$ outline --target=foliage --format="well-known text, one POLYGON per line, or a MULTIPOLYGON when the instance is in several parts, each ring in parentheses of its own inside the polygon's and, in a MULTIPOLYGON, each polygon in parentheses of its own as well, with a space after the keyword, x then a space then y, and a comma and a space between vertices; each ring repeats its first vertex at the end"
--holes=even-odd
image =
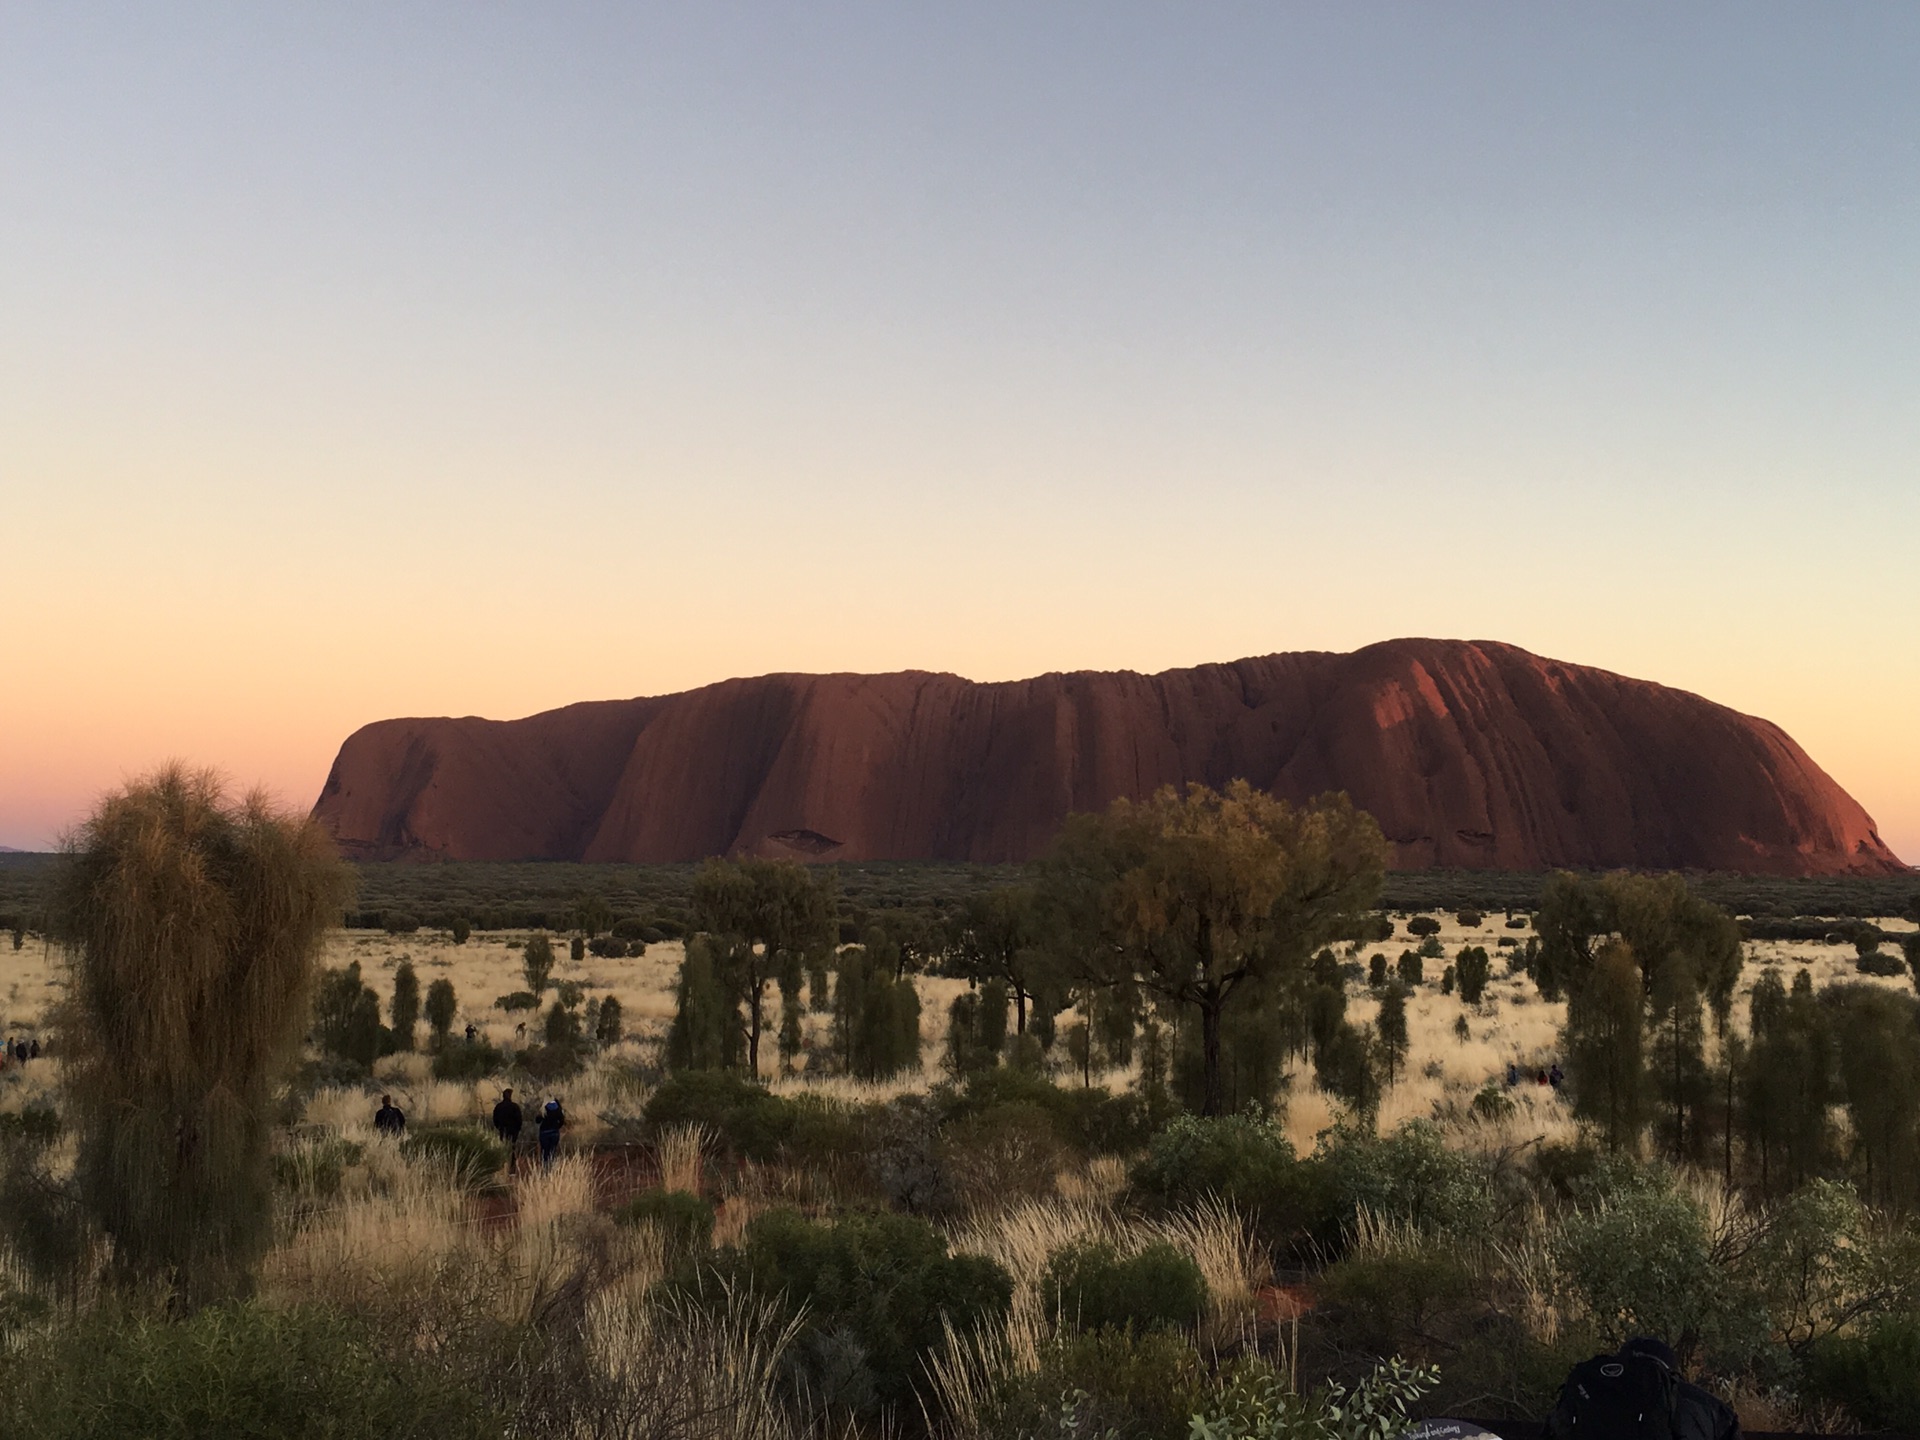
POLYGON ((1056 1437, 1060 1440, 1180 1440, 1188 1434, 1191 1418, 1207 1404, 1206 1376, 1195 1348, 1183 1335, 1165 1330, 1132 1331, 1107 1329, 1090 1333, 1071 1331, 1054 1335, 1041 1349, 1037 1370, 1014 1378, 988 1415, 982 1417, 984 1432, 995 1436, 1056 1437))
POLYGON ((1404 1223, 1429 1234, 1466 1238, 1483 1235, 1492 1217, 1493 1199, 1485 1161, 1448 1146, 1440 1130, 1430 1120, 1409 1120, 1386 1136, 1375 1136, 1362 1126, 1341 1124, 1324 1135, 1311 1163, 1323 1174, 1334 1223, 1350 1230, 1363 1210, 1376 1218, 1404 1223))
POLYGON ((615 1212, 615 1221, 627 1225, 652 1225, 659 1230, 674 1254, 702 1253, 710 1248, 715 1219, 714 1207, 699 1195, 677 1190, 653 1189, 638 1194, 615 1212))
POLYGON ((308 1019, 322 937, 338 920, 352 883, 325 831, 309 820, 277 813, 261 794, 230 804, 215 777, 174 767, 110 795, 71 840, 52 903, 53 927, 68 956, 70 981, 60 1036, 67 1092, 81 1137, 75 1175, 85 1207, 114 1242, 114 1262, 123 1274, 159 1281, 192 1304, 245 1293, 271 1231, 269 1155, 274 1087, 291 1072, 308 1019))
POLYGON ((550 982, 555 960, 551 942, 545 934, 536 934, 526 941, 523 950, 523 973, 529 990, 537 999, 544 993, 550 982))
POLYGON ((1336 1383, 1308 1397, 1298 1396, 1276 1371, 1252 1362, 1239 1367, 1204 1414, 1193 1417, 1189 1440, 1390 1440, 1408 1428, 1408 1408, 1438 1382, 1438 1368, 1410 1366, 1396 1356, 1379 1365, 1351 1389, 1336 1383))
POLYGON ((427 1160, 445 1169, 460 1186, 476 1188, 490 1182, 508 1161, 507 1148, 494 1137, 471 1125, 461 1124, 437 1124, 411 1129, 402 1141, 402 1149, 409 1157, 427 1160))
POLYGON ((906 1070, 918 1070, 920 1063, 920 1003, 912 981, 897 979, 891 967, 874 964, 875 944, 847 947, 837 958, 833 996, 834 1036, 845 1071, 864 1080, 886 1079, 906 1070))
POLYGON ((420 1002, 420 989, 416 973, 410 960, 403 958, 396 968, 390 1005, 391 1027, 395 1049, 410 1051, 414 1048, 414 1032, 419 1018, 420 1002))
POLYGON ((107 1308, 28 1337, 0 1375, 0 1423, 11 1433, 61 1440, 194 1440, 206 1436, 271 1436, 297 1440, 376 1435, 404 1440, 477 1440, 506 1433, 482 1397, 431 1361, 381 1343, 362 1324, 325 1310, 228 1304, 205 1309, 185 1321, 133 1318, 107 1308))
POLYGON ((709 1266, 720 1280, 767 1295, 779 1295, 799 1318, 800 1334, 791 1356, 795 1377, 815 1400, 840 1413, 871 1417, 887 1406, 902 1413, 914 1406, 914 1385, 926 1356, 943 1342, 946 1327, 969 1334, 1003 1317, 1010 1303, 1011 1280, 996 1264, 977 1256, 949 1256, 942 1234, 923 1221, 897 1214, 853 1215, 830 1224, 811 1221, 789 1210, 775 1210, 755 1218, 737 1250, 716 1252, 709 1266))
POLYGON ((1087 1330, 1106 1328, 1145 1330, 1154 1328, 1189 1329, 1197 1324, 1207 1304, 1207 1284, 1193 1259, 1162 1240, 1126 1256, 1104 1241, 1082 1241, 1066 1248, 1051 1258, 1042 1279, 1043 1308, 1063 1322, 1087 1330))
POLYGON ((433 1044, 436 1049, 444 1046, 458 1009, 456 991, 450 980, 443 977, 435 980, 428 987, 423 1012, 429 1026, 433 1044))
POLYGON ((745 1053, 737 1009, 722 985, 712 943, 703 935, 688 942, 680 967, 676 985, 676 1006, 665 1049, 667 1067, 674 1070, 733 1070, 740 1065, 745 1053))
POLYGON ((818 876, 795 862, 758 860, 724 861, 715 859, 701 866, 693 879, 692 908, 697 925, 708 934, 712 976, 727 1004, 745 1015, 745 1061, 748 1074, 759 1074, 759 1042, 765 1026, 764 1005, 767 984, 778 979, 790 998, 797 995, 799 975, 811 954, 826 951, 834 941, 832 877, 818 876))
POLYGON ((377 995, 363 980, 358 960, 341 969, 323 972, 314 1002, 315 1037, 324 1051, 365 1071, 382 1055, 390 1052, 392 1036, 380 1023, 380 1003, 377 995))
POLYGON ((1920 1434, 1920 1315, 1900 1315, 1881 1317, 1856 1333, 1826 1338, 1811 1351, 1805 1363, 1805 1386, 1811 1397, 1841 1404, 1859 1425, 1900 1434, 1920 1434))
POLYGON ((506 1066, 510 1056, 489 1043, 478 1040, 471 1042, 462 1040, 444 1044, 432 1054, 431 1071, 435 1079, 452 1081, 477 1080, 498 1072, 506 1066))
POLYGON ((1583 979, 1579 1002, 1569 1004, 1566 1044, 1575 1115, 1596 1125, 1611 1149, 1622 1150, 1636 1142, 1643 1121, 1645 1096, 1644 1029, 1640 973, 1629 945, 1615 940, 1602 947, 1583 979))
POLYGON ((1208 1118, 1181 1114, 1150 1138, 1146 1155, 1133 1167, 1129 1180, 1138 1193, 1165 1206, 1189 1204, 1212 1196, 1247 1214, 1290 1193, 1296 1182, 1296 1157, 1292 1144, 1278 1124, 1257 1115, 1238 1114, 1208 1118))
POLYGON ((508 1014, 537 1009, 540 1003, 539 997, 531 991, 521 990, 499 996, 493 1003, 493 1007, 508 1014))
POLYGON ((1324 796, 1300 809, 1236 780, 1222 793, 1191 785, 1183 796, 1169 787, 1143 803, 1120 800, 1105 814, 1070 816, 1043 871, 1050 900, 1075 938, 1074 962, 1088 979, 1143 989, 1167 1003, 1196 1011, 1202 1035, 1203 1114, 1222 1110, 1221 1024, 1228 1007, 1264 977, 1303 973, 1315 951, 1370 910, 1384 871, 1387 846, 1371 816, 1355 809, 1344 796, 1324 796))
POLYGON ((1481 946, 1462 947, 1452 968, 1464 1004, 1478 1006, 1490 977, 1491 964, 1488 952, 1481 946))
POLYGON ((1409 920, 1407 928, 1410 934, 1417 938, 1422 938, 1439 934, 1441 927, 1439 920, 1429 915, 1417 915, 1409 920))
POLYGON ((607 995, 601 1002, 595 1019, 594 1036, 597 1043, 604 1047, 618 1044, 623 1037, 623 1011, 617 996, 607 995))

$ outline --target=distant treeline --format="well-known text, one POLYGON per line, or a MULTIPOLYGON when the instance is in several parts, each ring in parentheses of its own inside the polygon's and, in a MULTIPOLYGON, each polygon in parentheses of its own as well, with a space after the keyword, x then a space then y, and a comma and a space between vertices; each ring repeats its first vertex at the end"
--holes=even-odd
MULTIPOLYGON (((450 928, 456 920, 476 930, 576 929, 583 905, 620 923, 635 939, 677 939, 688 926, 695 865, 582 864, 565 862, 366 863, 356 867, 361 883, 348 926, 373 929, 450 928)), ((1853 940, 1855 929, 1826 922, 1920 913, 1920 876, 1795 878, 1700 873, 1688 876, 1689 885, 1701 898, 1745 918, 1744 933, 1754 939, 1853 940)), ((978 892, 1013 882, 1024 873, 1021 866, 925 862, 877 862, 824 865, 836 878, 840 918, 850 939, 879 911, 910 911, 932 918, 950 912, 978 892)), ((1381 909, 1400 913, 1445 912, 1529 913, 1539 904, 1544 872, 1445 870, 1390 872, 1379 899, 1381 909)), ((34 854, 0 854, 0 929, 34 929, 54 856, 34 854)))

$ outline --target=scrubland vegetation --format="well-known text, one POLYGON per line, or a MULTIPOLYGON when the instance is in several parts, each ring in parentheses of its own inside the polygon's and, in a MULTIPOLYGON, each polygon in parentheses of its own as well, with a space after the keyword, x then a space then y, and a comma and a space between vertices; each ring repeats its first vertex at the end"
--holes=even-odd
POLYGON ((486 897, 484 867, 376 873, 414 908, 346 898, 346 876, 303 827, 173 774, 109 803, 33 906, 7 985, 8 1026, 46 1038, 46 1055, 0 1073, 0 1417, 22 1435, 1207 1437, 1374 1436, 1397 1414, 1538 1418, 1571 1364, 1633 1332, 1659 1334, 1756 1429, 1920 1428, 1920 953, 1910 895, 1861 912, 1729 914, 1708 884, 1665 876, 1495 878, 1397 905, 1372 821, 1332 800, 1299 810, 1238 787, 1076 817, 1047 861, 1025 870, 873 867, 880 881, 757 861, 656 872, 559 867, 564 895, 486 897), (550 1168, 531 1149, 533 1110, 553 1095, 571 1122, 550 1168), (528 1105, 528 1132, 511 1152, 486 1121, 505 1085, 528 1105), (403 1138, 372 1128, 383 1092, 408 1112, 403 1138))

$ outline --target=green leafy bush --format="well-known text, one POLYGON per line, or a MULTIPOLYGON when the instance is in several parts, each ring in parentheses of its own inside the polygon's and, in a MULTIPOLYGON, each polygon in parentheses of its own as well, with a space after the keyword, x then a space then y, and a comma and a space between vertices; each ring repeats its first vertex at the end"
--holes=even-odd
POLYGON ((136 1319, 103 1306, 81 1320, 25 1339, 0 1376, 0 1424, 9 1433, 58 1440, 196 1440, 208 1436, 272 1436, 279 1440, 332 1440, 345 1436, 379 1436, 405 1440, 480 1440, 505 1433, 480 1396, 425 1358, 378 1342, 354 1321, 324 1309, 280 1309, 250 1304, 206 1308, 183 1320, 136 1319))
POLYGON ((493 1004, 495 1008, 508 1013, 536 1009, 540 1003, 538 997, 530 991, 523 990, 513 992, 497 997, 493 1004))
POLYGON ((456 1124, 438 1124, 420 1127, 409 1132, 402 1141, 402 1151, 410 1158, 428 1161, 446 1169, 460 1185, 476 1188, 489 1182, 505 1165, 509 1157, 505 1146, 495 1138, 471 1126, 456 1124))
POLYGON ((1424 1119, 1407 1122, 1386 1136, 1375 1136, 1356 1126, 1340 1125, 1325 1136, 1311 1163, 1322 1172, 1333 1205, 1330 1217, 1342 1230, 1352 1225, 1363 1207, 1376 1217, 1404 1222, 1435 1235, 1473 1237, 1483 1235, 1492 1217, 1493 1197, 1486 1165, 1474 1156, 1451 1149, 1437 1127, 1424 1119))
POLYGON ((1198 1354, 1188 1337, 1164 1329, 1139 1332, 1112 1330, 1070 1333, 1055 1338, 1042 1349, 1038 1370, 1016 1378, 996 1400, 992 1414, 981 1417, 983 1433, 994 1435, 1080 1437, 1096 1440, 1186 1440, 1191 1418, 1207 1406, 1206 1377, 1198 1354))
POLYGON ((1879 977, 1891 977, 1903 975, 1907 967, 1901 957, 1875 948, 1859 955, 1856 961, 1856 972, 1879 977))
MULTIPOLYGON (((948 1255, 944 1237, 928 1223, 898 1214, 854 1215, 830 1224, 811 1221, 792 1211, 774 1210, 753 1220, 738 1250, 716 1252, 706 1273, 734 1286, 750 1286, 757 1294, 780 1295, 800 1318, 800 1334, 788 1356, 794 1379, 813 1399, 843 1413, 871 1417, 885 1406, 907 1414, 915 1407, 914 1386, 926 1356, 943 1342, 946 1327, 965 1333, 999 1321, 1007 1313, 1012 1285, 1004 1270, 982 1257, 948 1255)), ((710 1293, 696 1278, 682 1286, 695 1297, 710 1293)))
POLYGON ((1212 1195, 1248 1213, 1288 1193, 1295 1182, 1297 1163, 1293 1146, 1279 1126, 1259 1116, 1241 1114, 1211 1118, 1181 1115, 1152 1137, 1146 1154, 1134 1167, 1130 1177, 1132 1187, 1143 1196, 1166 1205, 1189 1203, 1212 1195))
POLYGON ((1441 927, 1440 922, 1430 915, 1418 915, 1409 920, 1407 928, 1411 935, 1422 938, 1439 934, 1441 927))
POLYGON ((1470 1298, 1473 1280, 1455 1252, 1441 1245, 1419 1251, 1350 1257, 1331 1266, 1320 1277, 1321 1294, 1328 1310, 1326 1323, 1347 1347, 1376 1354, 1390 1353, 1437 1331, 1434 1321, 1439 1313, 1470 1298))
POLYGON ((683 1254, 701 1252, 710 1248, 715 1219, 714 1207, 701 1196, 686 1191, 655 1189, 641 1193, 614 1212, 617 1223, 633 1226, 652 1224, 661 1231, 672 1253, 683 1254))
POLYGON ((1190 1440, 1387 1440, 1404 1432, 1409 1422, 1409 1407, 1439 1381, 1438 1368, 1410 1366, 1396 1356, 1379 1365, 1350 1389, 1338 1383, 1307 1396, 1298 1395, 1278 1372, 1255 1361, 1232 1370, 1222 1391, 1190 1422, 1190 1440))
POLYGON ((480 1079, 506 1068, 509 1056, 485 1041, 463 1041, 445 1044, 433 1053, 432 1072, 436 1079, 456 1081, 480 1079))
POLYGON ((1132 1255, 1122 1255, 1109 1244, 1093 1241, 1072 1245, 1051 1258, 1042 1281, 1042 1302, 1048 1312, 1081 1329, 1187 1329, 1196 1325, 1204 1312, 1208 1294, 1204 1279, 1193 1259, 1164 1242, 1157 1242, 1132 1255))
POLYGON ((1920 1316, 1885 1317, 1857 1333, 1829 1337, 1811 1348, 1804 1365, 1804 1388, 1812 1397, 1841 1404, 1859 1425, 1904 1434, 1920 1434, 1920 1316))

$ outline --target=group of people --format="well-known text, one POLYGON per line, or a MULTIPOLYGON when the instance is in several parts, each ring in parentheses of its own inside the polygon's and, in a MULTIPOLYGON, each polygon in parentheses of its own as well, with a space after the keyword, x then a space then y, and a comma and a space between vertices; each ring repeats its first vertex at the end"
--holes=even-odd
POLYGON ((37 1038, 9 1037, 5 1040, 4 1055, 0 1055, 0 1070, 10 1064, 17 1063, 23 1066, 31 1060, 39 1058, 41 1052, 40 1043, 37 1038))
POLYGON ((1556 1091, 1561 1088, 1565 1077, 1561 1066, 1556 1060, 1549 1068, 1537 1068, 1530 1077, 1517 1063, 1510 1062, 1507 1069, 1505 1082, 1508 1088, 1515 1088, 1529 1078, 1538 1085, 1549 1086, 1556 1091))
MULTIPOLYGON (((561 1135, 568 1123, 561 1101, 551 1097, 538 1112, 536 1123, 537 1142, 543 1167, 550 1167, 557 1153, 561 1135)), ((506 1088, 493 1110, 491 1123, 498 1137, 507 1145, 510 1156, 517 1154, 520 1136, 525 1124, 525 1114, 519 1103, 514 1100, 512 1088, 506 1088)), ((394 1103, 390 1094, 383 1094, 373 1121, 377 1133, 397 1137, 403 1135, 406 1127, 405 1113, 394 1103)))

